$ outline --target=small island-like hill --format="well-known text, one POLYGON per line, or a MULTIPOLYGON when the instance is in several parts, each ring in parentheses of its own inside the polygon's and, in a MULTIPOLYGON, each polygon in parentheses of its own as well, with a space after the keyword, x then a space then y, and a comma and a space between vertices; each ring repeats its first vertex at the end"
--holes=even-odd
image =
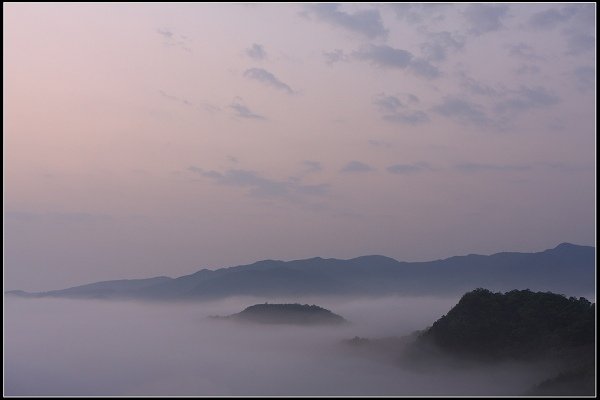
POLYGON ((217 317, 220 318, 229 319, 241 322, 246 322, 266 324, 281 324, 304 325, 338 325, 348 323, 344 318, 324 308, 315 305, 289 304, 275 304, 266 303, 250 306, 238 313, 225 317, 217 317))

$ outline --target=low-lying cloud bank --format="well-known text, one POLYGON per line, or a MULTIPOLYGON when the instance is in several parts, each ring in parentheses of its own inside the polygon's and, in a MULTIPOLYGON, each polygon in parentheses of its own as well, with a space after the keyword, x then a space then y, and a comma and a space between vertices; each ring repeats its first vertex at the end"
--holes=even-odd
POLYGON ((540 372, 525 364, 501 364, 485 368, 431 368, 420 370, 403 368, 391 356, 385 360, 348 349, 341 341, 355 336, 368 337, 402 336, 429 326, 455 304, 459 298, 410 297, 362 298, 270 298, 231 298, 216 302, 170 304, 108 301, 16 298, 8 296, 5 305, 5 395, 502 395, 519 395, 541 379, 540 372), (272 302, 296 302, 320 305, 348 319, 352 324, 335 327, 311 327, 238 324, 232 321, 209 319, 210 315, 228 315, 265 300, 272 302))

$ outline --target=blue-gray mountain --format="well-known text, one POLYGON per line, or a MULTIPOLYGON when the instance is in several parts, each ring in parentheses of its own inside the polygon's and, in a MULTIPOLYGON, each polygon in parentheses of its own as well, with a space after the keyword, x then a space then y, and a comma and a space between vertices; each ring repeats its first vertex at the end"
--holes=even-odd
POLYGON ((555 248, 535 253, 504 252, 487 256, 481 255, 456 256, 447 259, 425 262, 402 262, 383 256, 365 256, 347 260, 315 258, 285 262, 272 260, 260 261, 252 264, 212 270, 203 269, 193 274, 176 278, 158 277, 147 279, 106 281, 60 290, 36 293, 13 291, 6 293, 30 297, 108 298, 156 300, 206 300, 241 295, 250 295, 263 297, 293 295, 386 295, 390 294, 413 295, 456 295, 477 287, 485 287, 495 290, 529 289, 554 292, 578 296, 593 293, 595 289, 595 247, 563 243, 555 248))

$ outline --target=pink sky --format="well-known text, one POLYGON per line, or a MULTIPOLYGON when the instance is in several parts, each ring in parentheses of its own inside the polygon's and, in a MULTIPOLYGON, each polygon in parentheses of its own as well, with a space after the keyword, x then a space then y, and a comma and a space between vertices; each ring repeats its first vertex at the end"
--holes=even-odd
POLYGON ((566 242, 593 246, 595 239, 595 4, 396 5, 328 4, 4 4, 4 289, 46 290, 109 279, 183 275, 201 269, 249 263, 263 259, 295 259, 315 256, 345 258, 378 253, 405 261, 427 260, 471 253, 488 254, 503 251, 538 251, 566 242))

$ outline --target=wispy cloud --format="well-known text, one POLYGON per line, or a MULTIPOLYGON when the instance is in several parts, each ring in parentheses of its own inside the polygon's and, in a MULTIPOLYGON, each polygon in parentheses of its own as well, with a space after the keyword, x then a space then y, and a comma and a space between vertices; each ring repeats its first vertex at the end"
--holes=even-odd
POLYGON ((464 14, 469 28, 469 32, 477 36, 487 33, 499 30, 503 28, 502 20, 508 15, 508 6, 501 4, 472 4, 466 7, 464 14))
POLYGON ((533 108, 549 106, 556 104, 560 101, 559 97, 542 87, 529 87, 523 86, 517 90, 512 92, 509 98, 496 104, 496 110, 501 113, 512 112, 523 112, 533 108))
POLYGON ((323 170, 323 167, 321 163, 316 161, 315 161, 306 160, 301 163, 307 168, 307 172, 319 172, 323 170))
POLYGON ((387 167, 387 171, 393 174, 413 174, 429 170, 432 170, 431 166, 425 162, 418 162, 420 163, 404 164, 397 164, 387 167))
POLYGON ((581 91, 589 91, 594 90, 596 81, 596 69, 591 66, 579 66, 573 71, 573 75, 575 79, 576 87, 581 91))
POLYGON ((267 58, 267 54, 262 45, 255 43, 250 47, 251 48, 246 49, 246 54, 251 58, 258 61, 263 60, 267 58))
POLYGON ((340 10, 340 5, 336 4, 330 4, 323 3, 321 4, 312 4, 307 7, 308 14, 315 16, 319 20, 333 26, 342 28, 350 32, 356 33, 371 39, 382 37, 387 37, 388 32, 385 28, 379 11, 374 9, 368 10, 363 10, 352 13, 345 12, 340 10))
POLYGON ((540 73, 541 72, 541 68, 537 65, 531 64, 522 64, 522 65, 515 69, 514 72, 518 75, 535 75, 540 73))
POLYGON ((568 6, 561 9, 549 9, 533 14, 528 21, 528 25, 532 28, 540 30, 546 30, 553 29, 562 23, 571 19, 577 11, 575 7, 571 6, 568 6))
POLYGON ((155 30, 164 40, 164 44, 168 46, 178 47, 187 52, 191 52, 192 51, 189 45, 189 39, 187 36, 175 33, 172 29, 160 28, 155 30))
POLYGON ((170 31, 166 29, 157 29, 157 33, 161 35, 166 39, 172 39, 174 35, 173 32, 170 31))
POLYGON ((453 6, 451 4, 433 3, 386 3, 384 6, 393 10, 398 19, 410 24, 419 24, 428 19, 433 19, 437 21, 443 20, 445 17, 444 12, 453 6))
POLYGON ((250 110, 247 106, 243 105, 240 101, 236 99, 230 106, 231 109, 234 110, 236 116, 240 118, 249 119, 265 120, 267 118, 264 116, 256 113, 250 110))
POLYGON ((468 76, 464 73, 460 73, 460 83, 462 87, 470 93, 482 96, 493 97, 497 97, 501 95, 501 91, 490 86, 484 83, 474 79, 468 76))
POLYGON ((328 52, 324 52, 323 55, 327 64, 331 65, 338 62, 344 62, 349 60, 349 57, 340 49, 335 49, 335 50, 328 52))
POLYGON ((340 172, 345 173, 360 173, 369 172, 374 170, 374 168, 366 164, 359 161, 349 161, 340 171, 340 172))
POLYGON ((390 148, 394 146, 391 143, 384 141, 372 139, 368 140, 369 145, 379 148, 390 148))
POLYGON ((559 8, 552 8, 533 14, 528 21, 528 26, 535 30, 546 31, 556 29, 560 27, 564 28, 562 32, 567 41, 567 49, 566 54, 571 55, 577 55, 595 49, 596 45, 595 40, 595 21, 596 9, 594 4, 572 4, 559 8))
POLYGON ((267 70, 260 68, 250 68, 244 72, 244 76, 250 79, 256 80, 268 86, 284 91, 289 94, 293 94, 294 92, 290 86, 280 80, 267 70))
POLYGON ((302 184, 300 179, 296 178, 291 178, 287 180, 280 180, 267 178, 255 171, 243 169, 229 169, 222 172, 212 170, 208 170, 194 166, 190 166, 188 170, 210 180, 219 185, 239 187, 248 189, 248 193, 253 196, 283 198, 290 200, 298 199, 299 196, 322 196, 328 193, 331 186, 328 184, 302 184))
POLYGON ((509 55, 518 58, 529 61, 536 60, 543 60, 543 57, 539 56, 535 51, 533 47, 525 43, 522 42, 514 44, 509 44, 506 46, 509 51, 509 55))
POLYGON ((596 39, 594 35, 589 33, 570 30, 566 32, 567 44, 567 49, 566 54, 571 55, 578 55, 590 51, 594 50, 596 47, 596 39))
MULTIPOLYGON (((412 110, 395 96, 381 94, 372 102, 382 113, 382 119, 390 122, 407 124, 411 125, 415 125, 427 122, 429 121, 429 117, 425 112, 417 110, 412 110)), ((416 96, 408 94, 407 97, 409 103, 413 103, 418 102, 418 98, 416 96)))
POLYGON ((439 77, 441 73, 439 69, 427 60, 423 58, 414 58, 409 65, 409 70, 416 75, 424 78, 431 79, 439 77))
POLYGON ((440 115, 460 121, 460 122, 478 125, 488 125, 492 122, 484 110, 482 106, 459 98, 450 96, 445 98, 442 103, 433 107, 432 110, 440 115))
POLYGON ((454 166, 458 171, 471 173, 472 172, 515 172, 531 170, 533 166, 529 165, 501 164, 470 163, 469 163, 461 163, 454 166))
POLYGON ((427 33, 428 42, 422 43, 420 47, 425 59, 435 62, 440 62, 446 60, 449 52, 454 52, 463 49, 465 42, 465 37, 456 33, 446 31, 427 33))
POLYGON ((78 224, 104 222, 112 220, 114 218, 108 214, 81 212, 44 212, 40 213, 24 211, 6 211, 4 215, 7 220, 10 221, 22 223, 31 223, 74 224, 78 224))
POLYGON ((371 44, 353 52, 351 56, 355 59, 368 62, 378 67, 396 69, 406 69, 418 76, 430 79, 440 76, 440 72, 438 68, 432 64, 425 58, 415 58, 412 53, 406 50, 394 48, 386 45, 375 45, 371 44))
POLYGON ((374 105, 379 108, 381 112, 388 113, 394 113, 398 111, 403 105, 401 101, 397 97, 393 96, 389 96, 382 94, 377 97, 373 102, 374 105))
POLYGON ((171 95, 167 93, 162 90, 158 90, 159 94, 164 98, 178 103, 183 104, 187 106, 194 106, 191 102, 186 99, 171 95))
POLYGON ((352 53, 353 57, 360 60, 367 61, 379 67, 396 68, 403 69, 409 66, 413 56, 410 52, 402 49, 398 49, 385 45, 380 46, 371 44, 352 53))

